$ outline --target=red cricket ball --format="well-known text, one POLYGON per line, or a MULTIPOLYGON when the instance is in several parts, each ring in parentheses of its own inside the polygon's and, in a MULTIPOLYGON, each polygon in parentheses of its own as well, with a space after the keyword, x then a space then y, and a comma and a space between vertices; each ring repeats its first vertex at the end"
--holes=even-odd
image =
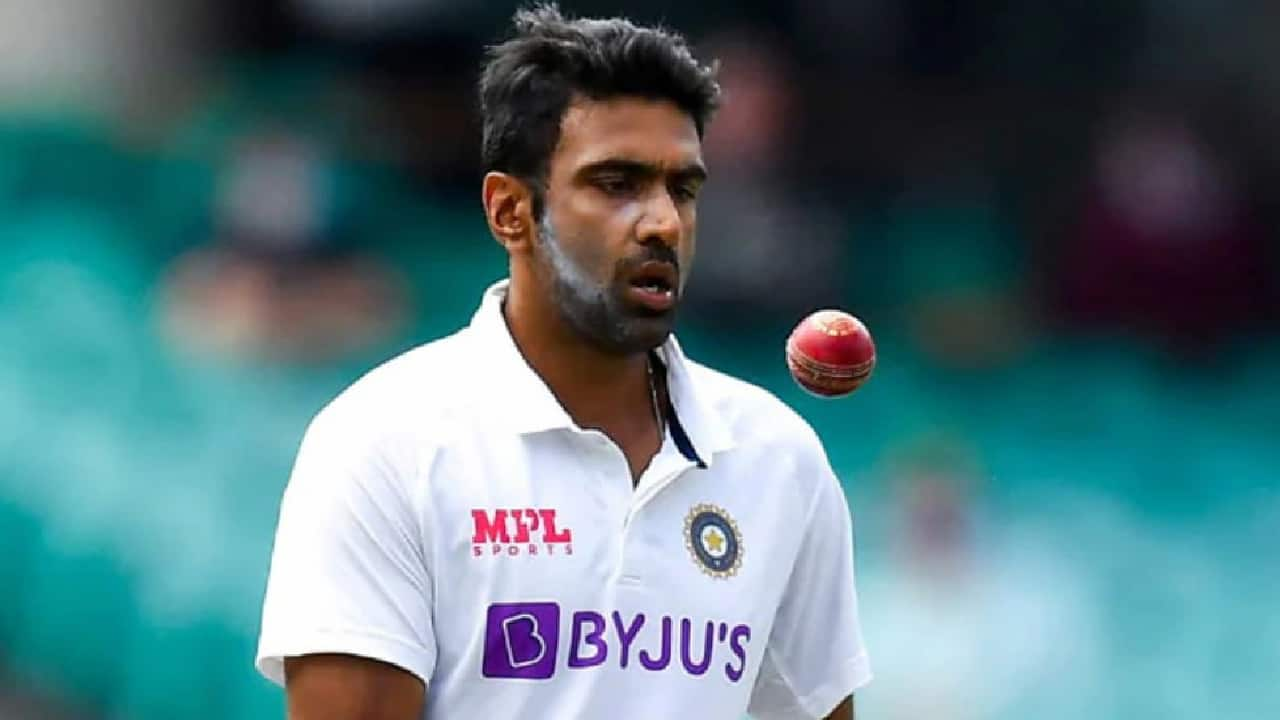
POLYGON ((786 361, 792 376, 802 388, 820 397, 833 398, 847 395, 858 389, 870 377, 876 361, 875 347, 869 332, 863 323, 848 313, 833 309, 815 311, 798 324, 786 342, 786 361))

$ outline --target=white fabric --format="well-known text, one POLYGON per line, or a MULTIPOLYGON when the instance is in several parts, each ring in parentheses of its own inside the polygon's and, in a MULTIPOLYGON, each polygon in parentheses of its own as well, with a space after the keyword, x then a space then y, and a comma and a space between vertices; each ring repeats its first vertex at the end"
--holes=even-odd
POLYGON ((469 327, 391 361, 362 378, 320 413, 306 434, 282 504, 263 613, 257 668, 272 681, 283 683, 283 658, 317 652, 349 653, 391 662, 427 683, 430 720, 489 717, 649 719, 683 717, 735 720, 748 710, 757 718, 821 718, 871 677, 858 620, 850 512, 817 436, 801 418, 769 393, 685 359, 674 337, 661 349, 678 421, 634 490, 624 456, 602 433, 577 428, 516 349, 499 310, 505 282, 491 287, 469 327))

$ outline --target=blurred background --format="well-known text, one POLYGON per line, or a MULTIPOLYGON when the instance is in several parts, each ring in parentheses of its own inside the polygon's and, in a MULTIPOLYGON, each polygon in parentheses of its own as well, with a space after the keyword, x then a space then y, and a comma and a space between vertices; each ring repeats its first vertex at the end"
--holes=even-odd
MULTIPOLYGON (((824 437, 854 509, 864 624, 878 679, 859 698, 859 716, 873 719, 1280 718, 1280 74, 1280 6, 1264 0, 1082 0, 1070 3, 861 0, 580 2, 564 9, 669 22, 723 64, 727 103, 705 142, 713 177, 701 208, 700 256, 680 334, 694 357, 770 388, 805 415, 824 437), (839 305, 865 318, 879 341, 880 364, 870 384, 846 401, 817 401, 799 392, 784 370, 782 339, 804 312, 839 305)), ((375 364, 466 323, 485 286, 506 274, 503 252, 489 239, 479 204, 478 126, 472 89, 483 46, 503 35, 514 3, 430 0, 6 0, 0 9, 0 718, 83 719, 282 718, 281 694, 251 669, 278 498, 307 421, 328 399, 375 364)))

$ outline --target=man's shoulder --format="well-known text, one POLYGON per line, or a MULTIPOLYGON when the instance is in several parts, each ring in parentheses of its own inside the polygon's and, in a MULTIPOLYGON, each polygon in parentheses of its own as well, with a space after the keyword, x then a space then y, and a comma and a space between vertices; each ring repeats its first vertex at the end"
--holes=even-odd
POLYGON ((449 335, 423 343, 377 365, 346 387, 317 414, 316 423, 343 425, 364 434, 388 434, 413 429, 422 430, 446 425, 452 415, 465 411, 474 396, 465 372, 468 341, 468 331, 461 329, 449 335))
POLYGON ((701 396, 726 426, 733 438, 735 447, 730 454, 738 456, 734 466, 751 472, 760 489, 768 487, 783 488, 787 494, 816 497, 839 483, 830 464, 827 451, 820 437, 808 420, 776 394, 762 386, 698 363, 688 363, 691 380, 697 384, 701 396), (759 472, 763 468, 773 468, 773 472, 759 472))
POLYGON ((812 425, 792 407, 767 388, 696 361, 687 360, 686 364, 691 378, 698 387, 699 393, 725 423, 738 441, 808 454, 822 451, 820 440, 812 425))

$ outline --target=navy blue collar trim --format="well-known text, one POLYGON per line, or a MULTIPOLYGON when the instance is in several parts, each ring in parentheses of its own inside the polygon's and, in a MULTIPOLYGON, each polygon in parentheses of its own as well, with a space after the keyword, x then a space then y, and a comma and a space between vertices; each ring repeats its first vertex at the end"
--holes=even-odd
POLYGON ((670 399, 669 387, 666 382, 666 366, 655 351, 651 351, 649 355, 656 374, 660 374, 663 378, 664 388, 667 392, 662 393, 664 404, 664 412, 669 422, 673 440, 681 454, 690 461, 695 463, 699 469, 706 469, 707 465, 700 457, 679 419, 673 404, 670 399))

